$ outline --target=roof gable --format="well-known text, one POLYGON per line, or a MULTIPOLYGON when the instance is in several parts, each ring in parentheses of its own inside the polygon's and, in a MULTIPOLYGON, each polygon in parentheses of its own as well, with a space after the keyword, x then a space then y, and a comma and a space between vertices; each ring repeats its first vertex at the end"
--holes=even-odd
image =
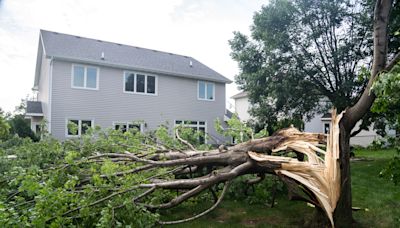
POLYGON ((176 76, 186 77, 225 83, 230 83, 231 81, 217 72, 191 57, 164 52, 132 46, 109 42, 76 36, 41 30, 41 35, 43 42, 45 53, 47 57, 59 58, 94 63, 101 65, 110 65, 119 67, 124 69, 128 68, 147 71, 157 73, 163 73, 176 76))
POLYGON ((245 91, 241 91, 243 92, 240 92, 237 94, 231 97, 233 99, 237 99, 241 98, 248 97, 248 93, 245 91))

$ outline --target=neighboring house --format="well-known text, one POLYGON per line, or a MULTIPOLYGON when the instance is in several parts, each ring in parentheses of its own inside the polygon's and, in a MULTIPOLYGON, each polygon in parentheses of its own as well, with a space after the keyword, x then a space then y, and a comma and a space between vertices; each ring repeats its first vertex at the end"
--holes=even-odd
POLYGON ((38 130, 38 126, 42 120, 46 120, 48 132, 54 137, 61 140, 81 135, 90 127, 97 125, 103 128, 112 128, 124 130, 137 127, 140 131, 154 130, 164 123, 171 129, 179 123, 207 133, 214 139, 220 141, 224 139, 217 134, 214 128, 214 120, 218 118, 223 120, 225 112, 225 84, 231 82, 230 80, 191 57, 126 45, 53 32, 41 30, 38 49, 34 84, 34 88, 37 92, 37 100, 28 102, 26 116, 31 119, 31 126, 34 131, 38 130), (78 133, 73 133, 68 127, 70 121, 78 125, 78 133))
POLYGON ((248 99, 248 97, 247 92, 241 92, 231 97, 235 102, 235 112, 238 115, 239 119, 246 122, 251 119, 251 117, 249 111, 251 105, 248 99))
MULTIPOLYGON (((307 132, 324 133, 328 133, 330 128, 331 114, 327 113, 325 114, 318 114, 314 116, 311 120, 305 121, 304 126, 304 131, 307 132)), ((247 92, 241 92, 231 97, 231 98, 235 100, 235 111, 238 115, 239 118, 243 121, 248 121, 251 117, 249 113, 249 110, 251 106, 250 101, 249 103, 247 92)), ((364 130, 355 136, 350 139, 350 144, 355 145, 368 146, 375 139, 381 137, 370 127, 368 131, 364 130)), ((388 133, 390 135, 394 135, 396 132, 389 130, 388 133)), ((355 127, 357 130, 359 123, 355 127)))

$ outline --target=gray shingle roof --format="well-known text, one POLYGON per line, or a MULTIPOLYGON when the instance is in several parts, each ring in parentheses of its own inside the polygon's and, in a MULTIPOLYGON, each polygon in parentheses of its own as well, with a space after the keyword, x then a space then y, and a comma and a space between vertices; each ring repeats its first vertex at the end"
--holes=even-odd
POLYGON ((322 117, 321 118, 321 119, 326 118, 331 118, 331 113, 324 113, 322 117))
POLYGON ((230 83, 231 81, 220 74, 195 59, 191 57, 164 52, 143 48, 115 43, 92 39, 49 31, 41 30, 41 36, 43 41, 46 57, 64 58, 72 60, 76 60, 103 65, 112 65, 126 69, 127 68, 158 73, 163 73, 171 75, 207 80, 219 82, 230 83), (104 53, 104 59, 102 59, 102 53, 104 53))
POLYGON ((233 114, 230 110, 226 109, 225 114, 225 116, 229 118, 229 119, 232 118, 233 114))
POLYGON ((27 108, 26 113, 33 114, 43 114, 42 109, 42 107, 41 102, 37 101, 27 101, 27 108))

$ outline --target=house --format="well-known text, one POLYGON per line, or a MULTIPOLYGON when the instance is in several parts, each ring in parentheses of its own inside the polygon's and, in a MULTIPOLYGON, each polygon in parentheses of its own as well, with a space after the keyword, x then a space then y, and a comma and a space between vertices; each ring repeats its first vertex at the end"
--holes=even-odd
POLYGON ((48 31, 41 30, 39 40, 34 83, 34 88, 37 92, 37 99, 28 102, 26 116, 31 119, 31 127, 34 131, 39 130, 40 121, 46 120, 47 129, 52 136, 61 140, 76 137, 84 133, 88 128, 97 125, 103 128, 127 129, 136 128, 143 132, 156 129, 162 124, 167 126, 171 129, 176 125, 181 124, 205 132, 217 141, 224 139, 216 133, 214 126, 214 120, 218 118, 223 120, 225 112, 225 84, 232 81, 191 57, 132 46, 48 31), (74 132, 67 128, 71 121, 78 126, 78 132, 74 132))
POLYGON ((235 112, 240 120, 246 122, 251 119, 251 116, 249 112, 251 105, 248 99, 248 95, 247 92, 243 91, 231 97, 233 100, 234 98, 235 103, 234 108, 235 106, 235 112))
MULTIPOLYGON (((323 114, 319 114, 315 115, 312 119, 308 121, 304 121, 304 132, 324 133, 328 133, 330 128, 331 116, 330 112, 323 114)), ((251 119, 249 112, 251 105, 249 101, 247 92, 241 92, 231 97, 235 102, 235 111, 241 121, 247 121, 251 119)), ((372 141, 380 137, 370 126, 369 131, 363 130, 355 136, 350 139, 350 144, 354 145, 367 146, 372 143, 372 141)), ((395 135, 395 131, 391 130, 387 130, 389 135, 395 135)), ((358 126, 359 122, 355 127, 356 130, 358 126)))

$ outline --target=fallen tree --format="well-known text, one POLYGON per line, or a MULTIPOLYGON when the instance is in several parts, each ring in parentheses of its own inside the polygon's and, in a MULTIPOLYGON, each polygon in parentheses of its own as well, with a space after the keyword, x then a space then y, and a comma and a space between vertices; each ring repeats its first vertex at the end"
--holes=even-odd
MULTIPOLYGON (((214 209, 222 200, 232 180, 239 176, 247 174, 263 174, 268 173, 277 175, 294 190, 298 185, 302 186, 301 190, 304 194, 294 191, 290 192, 294 198, 306 201, 322 209, 334 227, 333 212, 340 194, 340 172, 338 160, 339 156, 339 123, 341 115, 337 116, 334 110, 332 117, 332 127, 329 135, 301 132, 293 127, 281 130, 269 137, 253 140, 230 147, 207 151, 198 151, 186 141, 177 136, 177 138, 193 150, 186 151, 167 151, 163 148, 154 149, 133 153, 126 151, 122 153, 105 153, 91 156, 87 158, 86 162, 104 162, 110 159, 115 162, 132 163, 141 164, 134 169, 124 173, 116 173, 112 175, 124 175, 128 173, 142 173, 159 168, 168 168, 163 174, 153 176, 136 185, 131 186, 125 190, 115 192, 93 202, 85 207, 92 207, 105 202, 116 196, 133 191, 137 193, 131 198, 131 203, 140 205, 151 211, 158 209, 169 209, 202 192, 210 189, 220 183, 224 183, 223 191, 211 208, 193 217, 175 221, 158 221, 159 225, 174 224, 189 221, 204 215, 214 209), (145 198, 151 198, 153 193, 158 189, 167 190, 180 190, 181 194, 167 202, 155 205, 141 201, 145 198), (288 156, 278 156, 275 154, 283 151, 286 155, 290 152, 301 153, 303 162, 296 158, 288 156), (167 173, 174 173, 174 179, 161 177, 167 173), (188 178, 187 174, 195 174, 202 174, 194 178, 188 178), (203 167, 212 167, 205 171, 203 167), (326 150, 319 148, 326 146, 326 150)), ((61 216, 70 216, 80 211, 82 206, 64 212, 61 216)), ((121 205, 114 208, 125 207, 121 205)))
POLYGON ((133 132, 123 133, 118 131, 85 135, 82 139, 68 141, 63 144, 47 139, 37 143, 27 144, 28 147, 11 148, 14 153, 13 159, 3 156, 1 161, 11 167, 1 174, 0 226, 25 225, 47 226, 77 224, 88 226, 109 226, 120 220, 129 224, 135 220, 141 221, 132 224, 143 227, 151 226, 155 223, 164 225, 186 222, 204 215, 216 208, 223 199, 231 183, 241 175, 256 174, 258 178, 246 180, 247 185, 256 184, 263 180, 266 174, 276 175, 287 184, 292 198, 305 201, 314 205, 325 213, 334 227, 333 213, 340 195, 339 142, 339 122, 342 115, 337 116, 334 110, 330 135, 301 132, 293 127, 283 129, 268 137, 252 140, 230 147, 222 146, 217 149, 200 151, 180 136, 178 130, 176 140, 181 144, 173 146, 169 145, 160 137, 156 139, 148 135, 133 132), (214 204, 208 209, 192 217, 174 221, 162 221, 156 216, 158 211, 172 208, 207 191, 211 191, 214 204), (27 156, 27 150, 40 154, 42 157, 27 156), (219 197, 216 186, 224 185, 219 197), (124 216, 129 216, 129 220, 119 219, 124 216), (109 221, 98 225, 98 220, 109 221), (48 158, 48 165, 44 158, 48 158))

